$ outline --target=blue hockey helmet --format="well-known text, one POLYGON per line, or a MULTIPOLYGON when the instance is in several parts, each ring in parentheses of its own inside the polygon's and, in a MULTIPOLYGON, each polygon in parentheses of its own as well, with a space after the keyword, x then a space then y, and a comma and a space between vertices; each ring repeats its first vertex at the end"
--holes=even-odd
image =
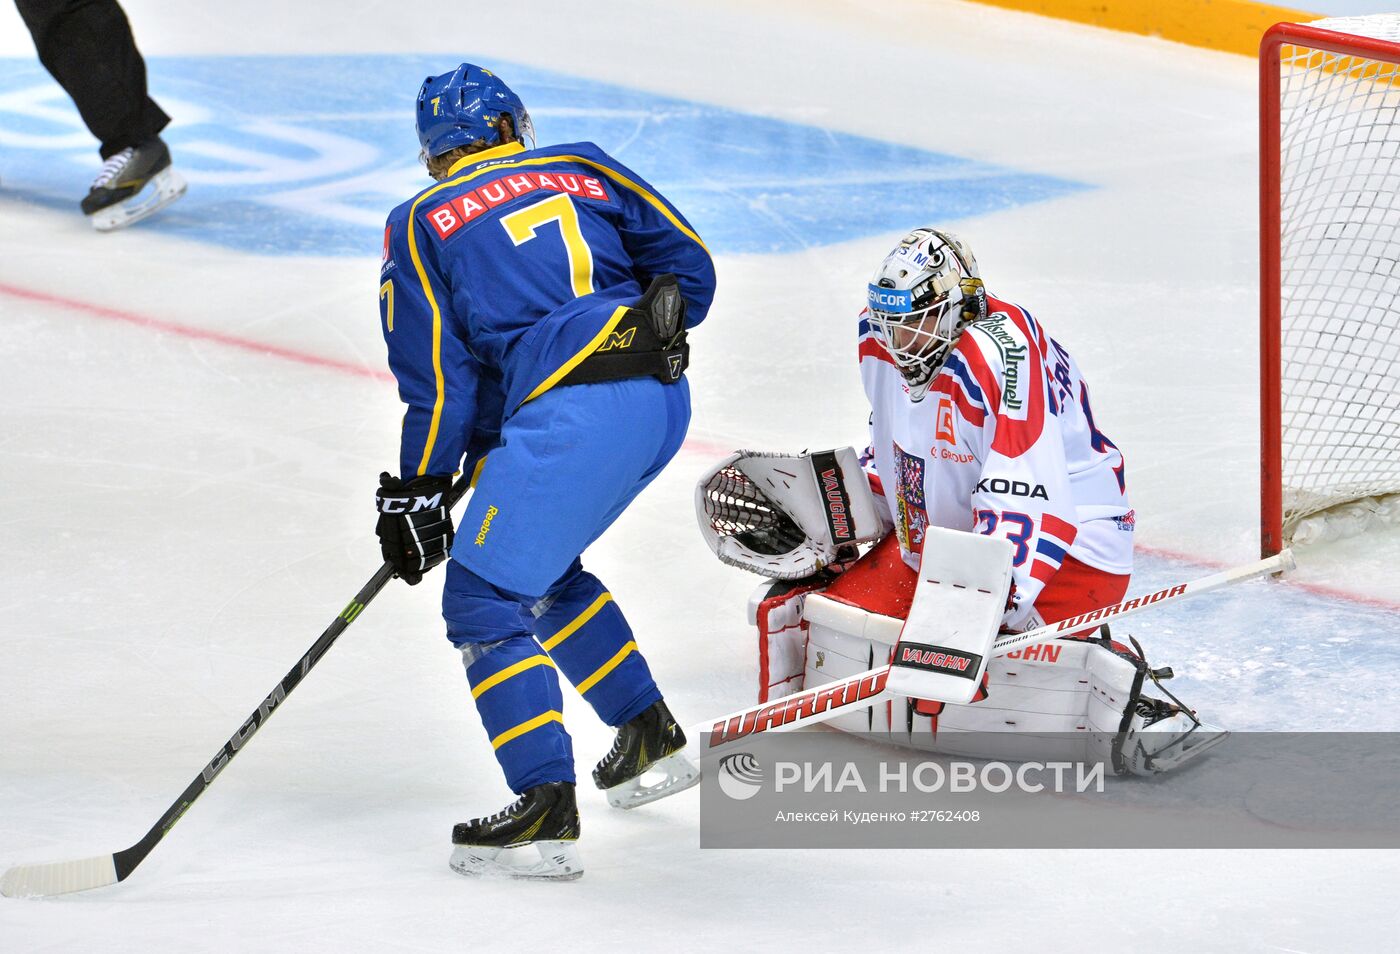
POLYGON ((520 98, 491 71, 465 62, 451 72, 426 78, 417 97, 417 130, 424 158, 435 157, 457 147, 483 141, 489 145, 498 145, 501 141, 498 125, 500 115, 509 115, 517 137, 533 146, 534 136, 530 118, 520 98))

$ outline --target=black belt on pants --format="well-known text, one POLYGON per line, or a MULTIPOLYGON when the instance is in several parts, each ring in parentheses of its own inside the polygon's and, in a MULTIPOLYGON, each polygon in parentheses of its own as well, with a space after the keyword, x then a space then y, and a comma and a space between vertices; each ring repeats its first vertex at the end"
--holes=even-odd
POLYGON ((689 362, 689 352, 684 321, 685 305, 674 275, 666 274, 656 278, 636 305, 628 308, 608 337, 561 381, 562 386, 651 376, 669 385, 679 381, 689 362))

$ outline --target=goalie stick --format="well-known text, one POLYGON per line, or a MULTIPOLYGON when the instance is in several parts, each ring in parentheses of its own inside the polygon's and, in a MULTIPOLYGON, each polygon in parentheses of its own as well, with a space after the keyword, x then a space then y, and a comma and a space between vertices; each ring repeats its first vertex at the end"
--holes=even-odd
MULTIPOLYGON (((761 732, 783 732, 827 721, 852 710, 866 708, 884 697, 891 666, 885 665, 809 690, 802 690, 693 727, 693 736, 706 739, 705 749, 712 750, 761 732)), ((994 655, 1048 641, 1101 622, 1114 621, 1136 613, 1261 576, 1293 570, 1297 565, 1290 549, 1272 557, 1186 583, 1180 583, 1036 629, 998 636, 993 646, 994 655)))
MULTIPOLYGON (((69 861, 19 865, 10 868, 0 879, 0 893, 7 897, 41 897, 87 890, 117 883, 126 879, 165 836, 325 654, 349 625, 354 622, 394 575, 393 565, 386 561, 257 708, 221 748, 150 830, 135 844, 118 852, 69 861)), ((445 499, 449 510, 464 496, 470 485, 470 475, 463 475, 453 485, 445 499)))

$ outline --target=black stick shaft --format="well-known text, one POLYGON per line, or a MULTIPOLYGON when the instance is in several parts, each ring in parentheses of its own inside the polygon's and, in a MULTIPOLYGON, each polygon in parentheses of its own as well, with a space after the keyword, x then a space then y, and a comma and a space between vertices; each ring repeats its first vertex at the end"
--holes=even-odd
MULTIPOLYGON (((350 625, 394 576, 393 564, 385 562, 272 691, 191 782, 161 818, 136 844, 113 855, 118 882, 124 880, 147 856, 255 734, 350 625)), ((469 488, 469 477, 464 475, 455 482, 447 496, 447 507, 451 510, 469 488)))

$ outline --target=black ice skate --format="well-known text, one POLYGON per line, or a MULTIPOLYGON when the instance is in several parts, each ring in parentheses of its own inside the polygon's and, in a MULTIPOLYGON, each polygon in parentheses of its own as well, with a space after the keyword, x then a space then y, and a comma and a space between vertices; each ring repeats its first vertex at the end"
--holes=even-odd
POLYGON ((122 228, 148 217, 180 197, 186 191, 186 183, 172 167, 169 149, 158 136, 135 147, 126 148, 107 159, 87 195, 81 203, 82 210, 98 231, 109 231, 122 228))
POLYGON ((544 880, 575 880, 584 873, 576 848, 580 827, 573 783, 555 782, 529 788, 511 805, 497 813, 454 826, 452 840, 455 847, 450 862, 452 869, 464 875, 544 880), (537 850, 539 857, 535 859, 531 848, 537 850))
POLYGON ((620 809, 630 809, 657 800, 695 785, 701 779, 698 769, 682 752, 687 740, 663 701, 659 701, 619 728, 612 748, 593 771, 593 778, 597 786, 605 791, 610 804, 620 809))

